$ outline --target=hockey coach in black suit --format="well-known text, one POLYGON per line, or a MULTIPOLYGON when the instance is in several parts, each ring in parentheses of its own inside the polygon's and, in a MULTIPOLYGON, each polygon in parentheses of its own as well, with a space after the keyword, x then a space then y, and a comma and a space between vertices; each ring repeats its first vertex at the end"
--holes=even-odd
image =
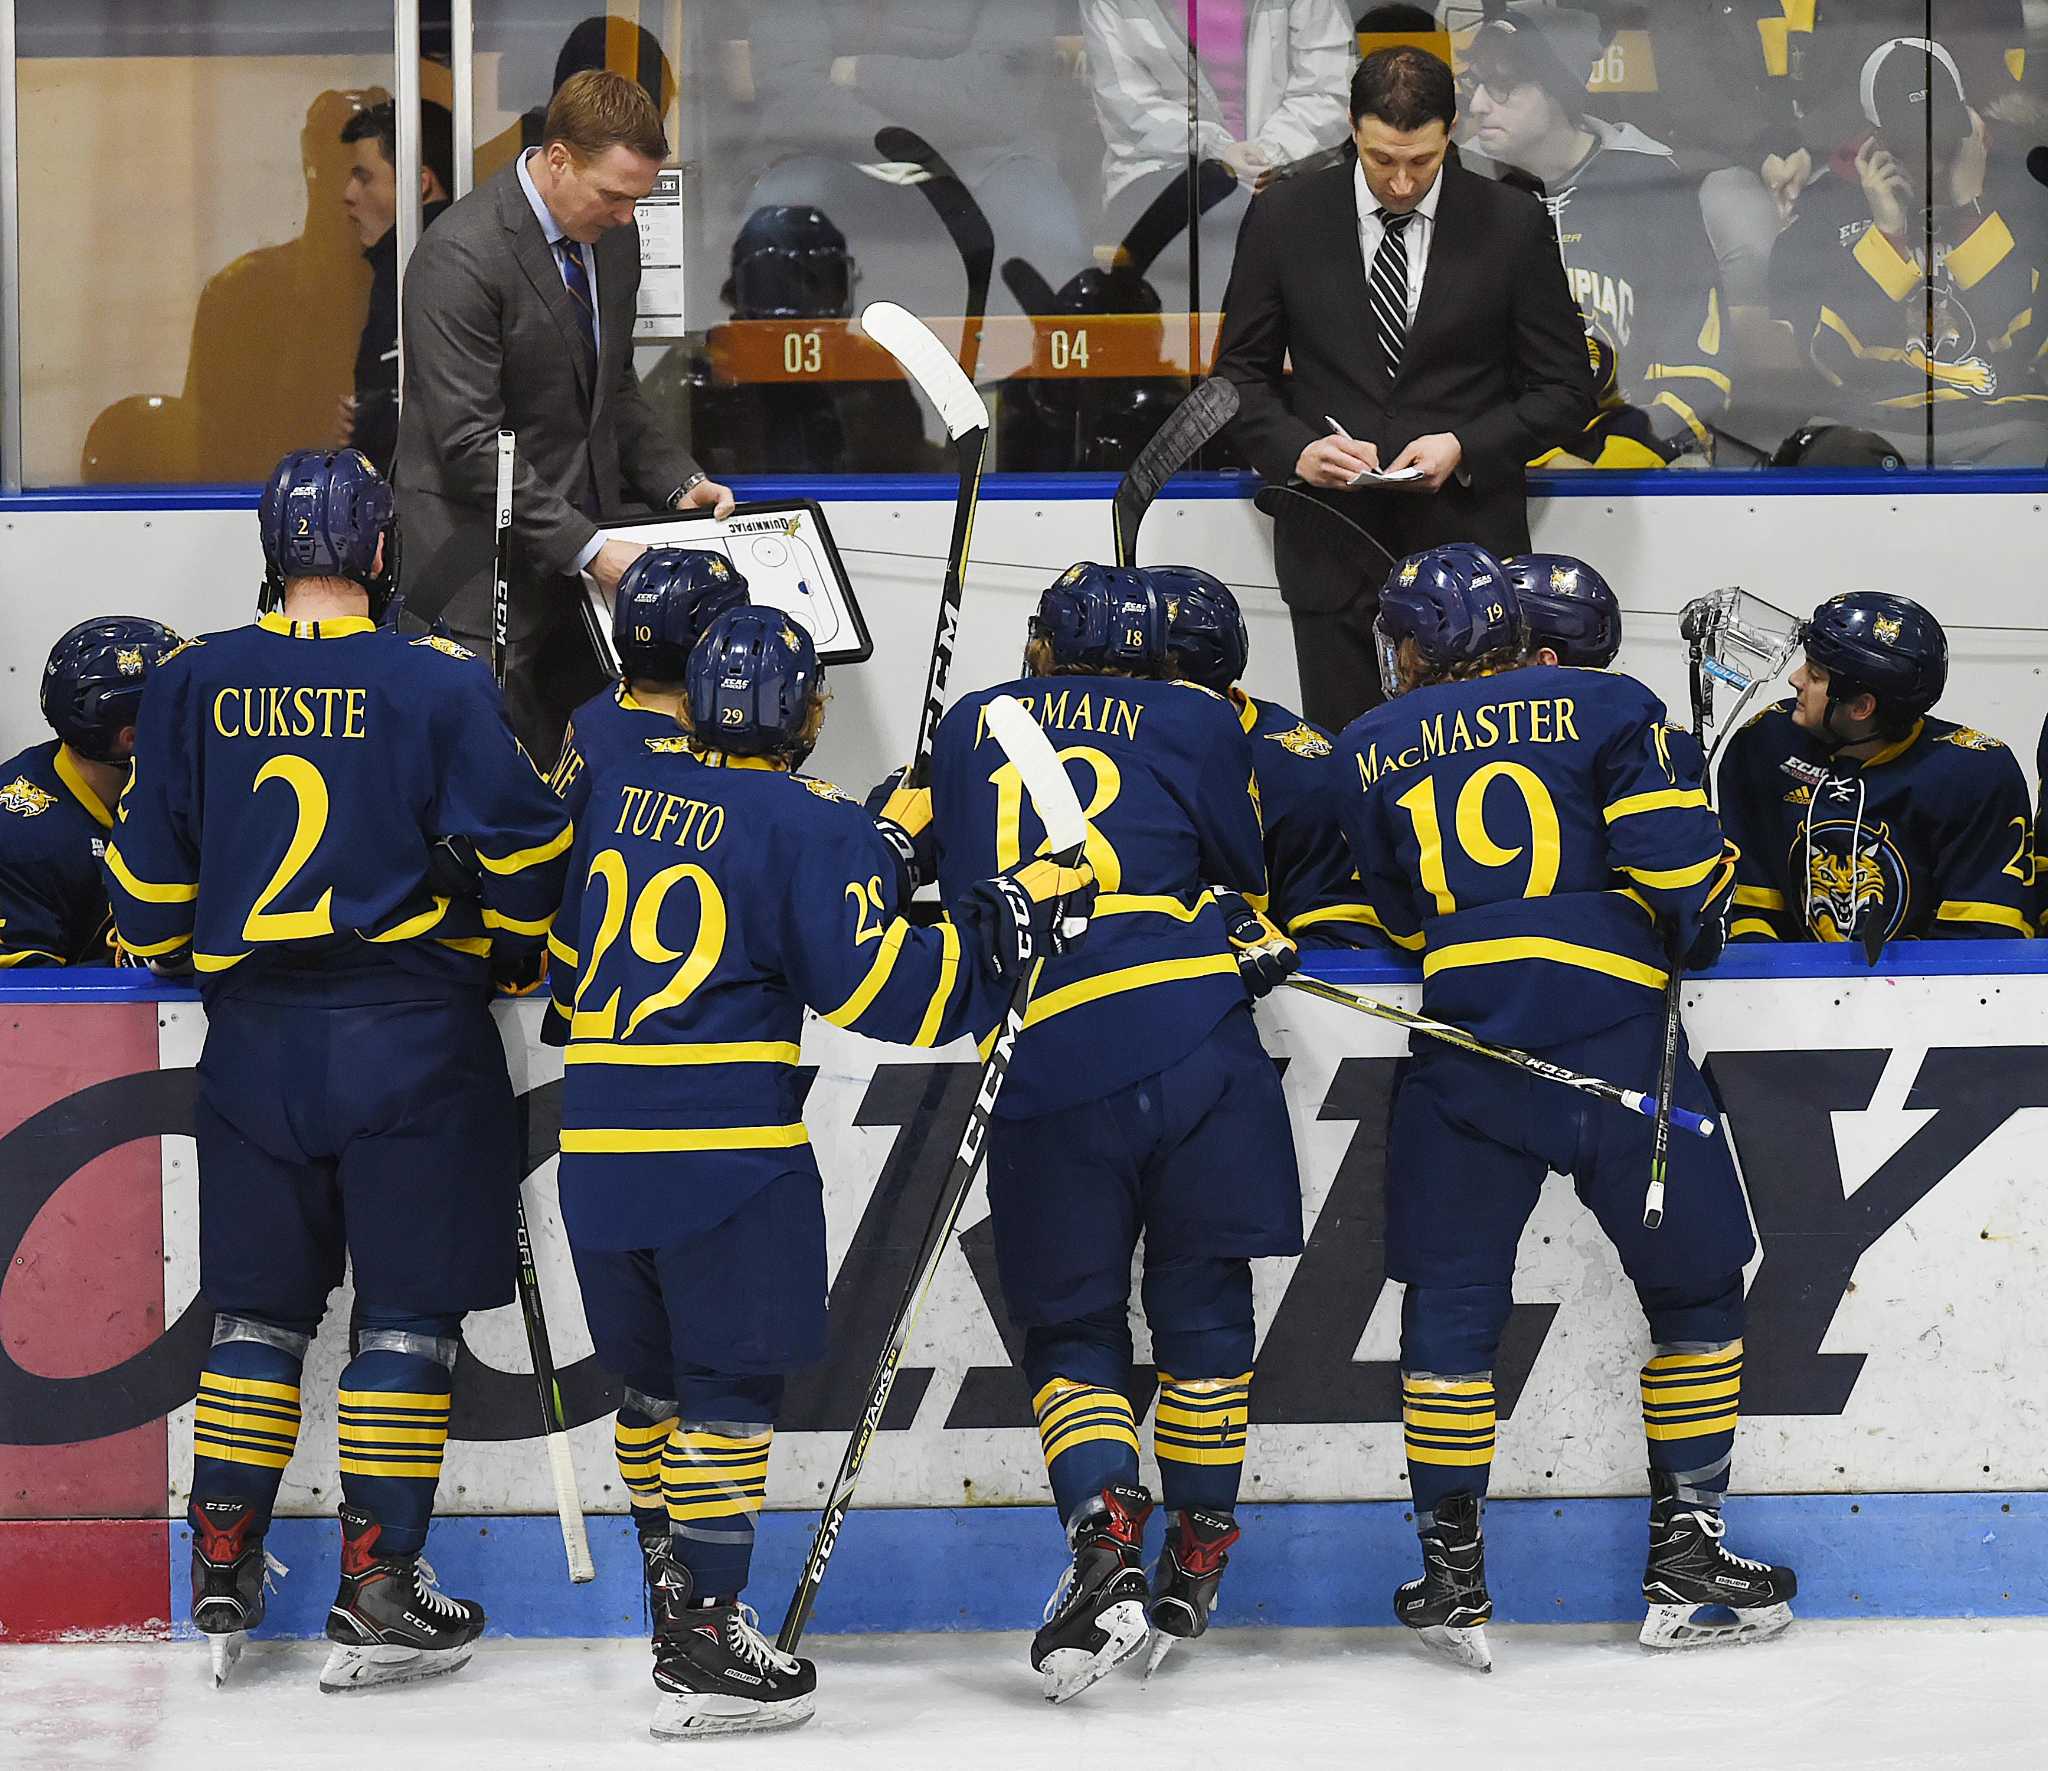
MULTIPOLYGON (((1238 385, 1242 401, 1232 434, 1267 481, 1305 485, 1379 539, 1393 558, 1439 543, 1472 540, 1503 556, 1529 549, 1524 463, 1577 435, 1594 411, 1595 395, 1585 336, 1544 205, 1528 192, 1473 175, 1448 158, 1457 97, 1450 68, 1426 50, 1401 45, 1372 53, 1355 70, 1350 102, 1354 150, 1334 166, 1279 181, 1252 203, 1238 238, 1215 369, 1238 385), (1424 476, 1405 486, 1344 489, 1359 470, 1413 468, 1424 476)), ((1371 631, 1388 560, 1299 499, 1283 499, 1275 513, 1275 574, 1291 615, 1306 716, 1335 731, 1382 698, 1371 631)))
POLYGON ((404 392, 393 476, 404 539, 402 585, 412 614, 439 618, 481 653, 490 636, 497 431, 509 427, 519 438, 512 515, 507 705, 515 731, 544 766, 557 752, 568 713, 604 680, 581 623, 579 570, 586 568, 609 591, 641 548, 621 540, 599 542, 597 520, 683 505, 730 509, 731 499, 666 432, 637 385, 631 354, 640 265, 635 203, 649 193, 669 151, 658 111, 636 82, 602 70, 571 75, 551 101, 539 146, 454 204, 421 241, 404 272, 404 392))

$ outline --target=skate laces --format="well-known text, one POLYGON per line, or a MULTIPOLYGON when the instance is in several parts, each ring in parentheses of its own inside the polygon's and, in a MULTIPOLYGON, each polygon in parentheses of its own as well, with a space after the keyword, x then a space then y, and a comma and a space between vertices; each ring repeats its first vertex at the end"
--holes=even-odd
POLYGON ((430 1563, 422 1557, 415 1560, 414 1567, 413 1589, 419 1603, 434 1614, 451 1621, 464 1621, 468 1615, 466 1606, 441 1593, 438 1588, 437 1577, 430 1563))
POLYGON ((1726 1549, 1724 1541, 1726 1529, 1726 1523, 1718 1513, 1708 1510, 1695 1510, 1692 1515, 1711 1542, 1716 1546, 1721 1557, 1748 1570, 1759 1573, 1769 1573, 1770 1564, 1739 1555, 1726 1549))
POLYGON ((1065 1568, 1042 1610, 1042 1622, 1050 1622, 1059 1611, 1078 1584, 1079 1558, 1077 1554, 1065 1568))
POLYGON ((728 1645, 737 1657, 744 1659, 758 1671, 793 1675, 800 1669, 796 1656, 781 1653, 760 1631, 758 1615, 751 1606, 736 1602, 728 1626, 728 1645))

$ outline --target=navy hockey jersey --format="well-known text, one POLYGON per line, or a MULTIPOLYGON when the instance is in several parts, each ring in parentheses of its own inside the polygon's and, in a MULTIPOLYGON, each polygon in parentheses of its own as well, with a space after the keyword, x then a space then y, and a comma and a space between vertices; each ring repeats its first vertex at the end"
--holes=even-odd
POLYGON ((1762 711, 1730 740, 1719 770, 1721 806, 1730 836, 1742 849, 1731 938, 1829 941, 1930 938, 1968 939, 2031 935, 2033 865, 2027 788, 2019 764, 2003 742, 1928 715, 1904 738, 1861 763, 1837 756, 1793 724, 1789 699, 1762 711))
MULTIPOLYGON (((1004 1117, 1031 1117, 1101 1097, 1171 1064, 1194 1048, 1245 993, 1210 885, 1261 895, 1268 885, 1250 739, 1228 700, 1194 684, 1090 675, 1060 675, 1013 682, 964 697, 944 716, 934 739, 932 803, 941 899, 950 906, 974 883, 1044 849, 1044 832, 1018 774, 984 724, 983 709, 999 693, 1017 697, 1046 730, 1075 786, 1092 830, 1088 851, 1099 890, 1087 941, 1077 952, 1045 961, 997 1108, 1004 1117)), ((993 1033, 993 1016, 976 1031, 993 1033)))
POLYGON ((1368 899, 1394 942, 1422 954, 1424 1011, 1501 1043, 1554 1046, 1657 1009, 1668 973, 1659 917, 1689 946, 1704 910, 1729 892, 1735 866, 1702 785, 1649 689, 1623 674, 1539 666, 1410 691, 1355 720, 1340 739, 1343 821, 1368 899))
POLYGON ((1236 688, 1230 694, 1252 746, 1264 832, 1269 887, 1263 908, 1270 919, 1305 948, 1384 947, 1385 941, 1363 896, 1338 818, 1337 790, 1341 777, 1334 763, 1335 745, 1329 733, 1279 704, 1255 701, 1236 688))
POLYGON ((2037 748, 2037 780, 2040 784, 2040 796, 2036 814, 2034 853, 2035 916, 2037 930, 2048 935, 2048 720, 2044 722, 2037 748))
POLYGON ((72 751, 54 739, 26 750, 0 766, 0 967, 113 964, 108 898, 99 863, 114 816, 86 780, 72 751))
POLYGON ((165 958, 188 947, 203 989, 250 962, 326 972, 397 965, 410 971, 481 985, 494 949, 507 960, 539 949, 560 896, 570 835, 566 814, 513 737, 492 679, 470 652, 435 634, 410 639, 361 617, 296 623, 268 614, 255 624, 193 642, 165 657, 144 699, 133 772, 106 857, 117 924, 125 945, 142 958, 165 958), (474 844, 476 872, 434 863, 431 851, 445 837, 474 844))
POLYGON ((654 1247, 716 1225, 775 1176, 810 1163, 801 1108, 808 1077, 797 1068, 806 1006, 838 1026, 890 1042, 931 1047, 998 1020, 1010 992, 951 924, 913 928, 900 913, 895 857, 862 807, 825 783, 786 773, 756 759, 643 750, 593 779, 551 945, 549 1043, 566 1043, 560 1190, 566 1226, 583 1247, 654 1247))
POLYGON ((644 750, 647 739, 663 740, 667 749, 682 751, 682 729, 677 718, 663 710, 645 707, 634 698, 629 687, 621 681, 594 696, 575 710, 565 731, 562 748, 548 782, 563 800, 574 821, 587 801, 591 781, 609 768, 644 750))

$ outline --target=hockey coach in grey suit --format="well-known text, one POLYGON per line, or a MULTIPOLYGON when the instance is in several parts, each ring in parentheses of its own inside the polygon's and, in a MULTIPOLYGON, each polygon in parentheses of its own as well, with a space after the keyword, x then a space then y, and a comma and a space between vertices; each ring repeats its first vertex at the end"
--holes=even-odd
POLYGON ((404 392, 393 476, 404 541, 401 575, 408 610, 486 652, 491 625, 497 431, 509 427, 519 438, 512 516, 506 705, 516 732, 545 767, 558 750, 568 713, 604 681, 582 625, 580 569, 610 590, 641 548, 598 538, 598 520, 684 505, 730 510, 732 500, 665 431, 639 389, 631 358, 640 261, 634 205, 650 191, 669 151, 659 114, 641 86, 615 73, 588 70, 565 81, 548 109, 541 146, 454 204, 421 241, 404 272, 404 392))

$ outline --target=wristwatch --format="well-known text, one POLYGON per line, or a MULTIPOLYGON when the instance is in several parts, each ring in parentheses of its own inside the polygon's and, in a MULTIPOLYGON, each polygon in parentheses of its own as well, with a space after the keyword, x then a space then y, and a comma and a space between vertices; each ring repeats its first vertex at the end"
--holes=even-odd
POLYGON ((670 502, 672 508, 680 509, 693 489, 710 478, 709 474, 701 469, 692 473, 672 495, 670 502))

